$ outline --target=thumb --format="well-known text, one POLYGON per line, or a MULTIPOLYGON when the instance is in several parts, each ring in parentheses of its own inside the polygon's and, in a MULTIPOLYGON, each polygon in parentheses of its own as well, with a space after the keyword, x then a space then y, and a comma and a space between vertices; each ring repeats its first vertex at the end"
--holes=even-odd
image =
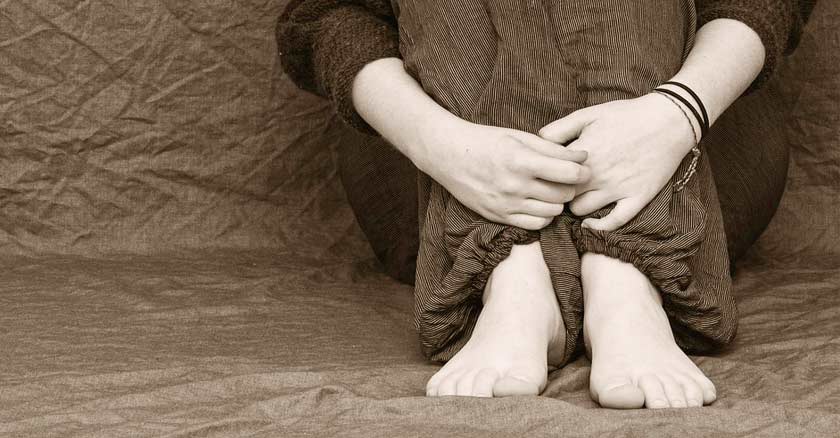
POLYGON ((615 207, 604 217, 600 219, 589 218, 584 220, 581 225, 582 227, 605 231, 613 231, 624 225, 634 218, 646 205, 637 198, 625 198, 616 202, 615 207))
POLYGON ((538 135, 544 139, 559 144, 566 144, 579 137, 585 127, 594 121, 594 113, 583 109, 576 111, 541 128, 538 135))

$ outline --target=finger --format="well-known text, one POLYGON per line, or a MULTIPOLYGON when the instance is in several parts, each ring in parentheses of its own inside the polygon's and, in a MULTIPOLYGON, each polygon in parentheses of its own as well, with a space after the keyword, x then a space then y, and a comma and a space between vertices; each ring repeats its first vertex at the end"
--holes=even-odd
POLYGON ((569 149, 565 146, 549 141, 537 136, 529 135, 523 138, 524 143, 540 153, 550 157, 578 163, 583 163, 588 157, 588 152, 584 150, 569 149))
POLYGON ((615 195, 603 190, 593 190, 584 193, 573 199, 569 205, 569 208, 572 213, 578 216, 586 216, 616 201, 617 200, 615 195))
POLYGON ((565 144, 580 136, 584 128, 595 120, 594 116, 594 112, 583 109, 574 112, 543 127, 538 133, 541 138, 556 143, 565 144))
POLYGON ((629 222, 637 215, 646 204, 635 198, 626 198, 617 201, 616 205, 608 215, 600 219, 587 219, 582 222, 583 227, 606 231, 613 231, 629 222))
POLYGON ((553 221, 554 217, 540 217, 516 213, 507 216, 506 224, 529 230, 537 231, 549 225, 553 221))
POLYGON ((522 195, 541 201, 554 204, 563 204, 573 200, 575 195, 575 187, 570 185, 556 183, 535 179, 524 187, 522 195))
POLYGON ((564 204, 560 203, 549 203, 534 199, 524 199, 520 205, 515 208, 516 212, 527 215, 548 218, 558 216, 562 214, 564 210, 564 204))
POLYGON ((588 167, 580 164, 565 160, 547 157, 542 157, 538 159, 531 159, 524 163, 525 170, 535 177, 547 181, 565 184, 582 184, 587 182, 591 176, 591 172, 588 167))

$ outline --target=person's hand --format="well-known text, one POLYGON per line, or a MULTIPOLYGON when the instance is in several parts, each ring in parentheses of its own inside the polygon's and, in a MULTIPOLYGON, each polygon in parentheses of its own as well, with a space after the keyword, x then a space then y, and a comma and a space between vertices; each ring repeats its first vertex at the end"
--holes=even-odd
POLYGON ((584 150, 573 151, 532 134, 516 130, 476 124, 453 117, 443 126, 438 126, 423 139, 426 158, 418 166, 446 189, 464 205, 490 221, 535 230, 543 228, 564 211, 564 204, 572 199, 575 193, 575 185, 587 183, 590 173, 581 163, 588 157, 584 150))
POLYGON ((568 145, 568 149, 587 151, 588 157, 584 164, 590 168, 593 177, 587 182, 578 186, 576 196, 568 206, 573 214, 584 216, 612 203, 617 203, 612 211, 601 219, 587 218, 582 225, 593 229, 614 230, 630 221, 655 197, 671 178, 686 155, 695 144, 692 124, 676 105, 663 96, 652 93, 634 99, 614 101, 578 110, 542 128, 538 135, 549 141, 568 145))

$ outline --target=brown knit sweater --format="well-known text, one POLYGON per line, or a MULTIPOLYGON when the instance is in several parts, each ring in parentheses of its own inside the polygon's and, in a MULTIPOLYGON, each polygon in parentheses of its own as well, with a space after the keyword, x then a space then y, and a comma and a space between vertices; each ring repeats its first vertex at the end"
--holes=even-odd
MULTIPOLYGON (((301 88, 330 99, 336 107, 338 114, 350 125, 363 132, 375 134, 371 127, 357 114, 353 106, 351 93, 352 81, 364 65, 374 60, 389 57, 400 57, 397 24, 390 0, 291 0, 278 21, 276 36, 282 66, 290 78, 301 88)), ((782 55, 789 53, 796 47, 803 28, 817 0, 696 0, 698 27, 714 19, 727 18, 742 21, 758 33, 766 49, 765 66, 748 91, 759 88, 772 73, 782 55)))

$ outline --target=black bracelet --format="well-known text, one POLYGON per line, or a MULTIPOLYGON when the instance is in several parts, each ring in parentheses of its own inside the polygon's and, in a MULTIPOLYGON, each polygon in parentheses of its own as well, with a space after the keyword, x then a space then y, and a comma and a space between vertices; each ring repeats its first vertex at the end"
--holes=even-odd
POLYGON ((705 137, 708 130, 708 125, 702 117, 694 107, 694 106, 689 103, 687 99, 686 99, 678 93, 668 89, 662 88, 655 88, 653 91, 665 94, 671 96, 676 99, 689 108, 691 112, 697 120, 700 126, 701 130, 701 137, 705 137))
POLYGON ((695 140, 695 146, 699 144, 700 140, 700 136, 695 128, 694 124, 687 110, 675 99, 669 95, 662 93, 656 93, 667 99, 675 105, 680 111, 684 116, 685 120, 689 123, 691 130, 695 140))
POLYGON ((667 81, 662 85, 668 84, 673 85, 679 87, 689 93, 696 102, 699 107, 705 123, 707 131, 710 125, 708 114, 704 105, 702 101, 699 97, 691 88, 684 84, 679 82, 673 81, 667 81))

